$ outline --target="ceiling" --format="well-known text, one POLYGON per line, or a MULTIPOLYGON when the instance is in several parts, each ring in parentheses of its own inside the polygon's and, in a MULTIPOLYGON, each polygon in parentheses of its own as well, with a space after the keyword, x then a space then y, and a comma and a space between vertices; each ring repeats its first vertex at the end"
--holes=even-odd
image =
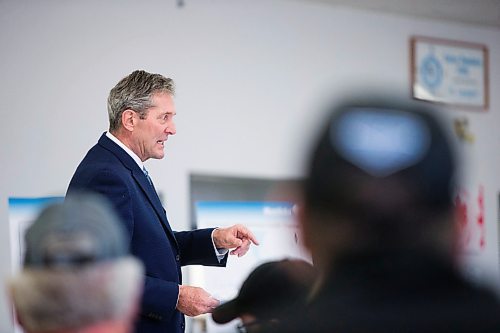
POLYGON ((458 22, 484 26, 500 29, 500 0, 301 0, 304 1, 312 1, 334 5, 338 5, 376 11, 387 12, 411 16, 458 22))

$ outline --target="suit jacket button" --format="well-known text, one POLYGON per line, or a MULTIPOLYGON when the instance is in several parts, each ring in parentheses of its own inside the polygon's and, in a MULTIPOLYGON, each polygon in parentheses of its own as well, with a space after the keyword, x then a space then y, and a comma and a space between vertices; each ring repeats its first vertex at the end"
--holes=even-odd
POLYGON ((176 258, 176 261, 180 261, 180 256, 178 253, 175 258, 176 258))

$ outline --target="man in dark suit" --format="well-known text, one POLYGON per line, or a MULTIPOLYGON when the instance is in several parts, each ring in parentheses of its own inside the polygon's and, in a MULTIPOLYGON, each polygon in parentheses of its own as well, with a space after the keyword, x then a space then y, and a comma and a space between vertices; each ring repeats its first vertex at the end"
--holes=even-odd
POLYGON ((273 328, 273 332, 500 332, 500 306, 496 295, 490 290, 472 284, 463 277, 458 268, 459 231, 457 227, 453 202, 455 186, 456 164, 454 150, 435 110, 428 110, 424 105, 414 102, 375 98, 354 100, 334 107, 313 147, 309 161, 306 180, 302 184, 303 203, 299 206, 298 213, 305 244, 310 250, 320 276, 309 303, 301 313, 285 321, 281 329, 273 328))
POLYGON ((209 312, 220 303, 201 288, 182 285, 181 265, 195 264, 225 266, 229 249, 233 249, 230 253, 240 256, 246 253, 251 243, 257 244, 256 239, 248 229, 240 225, 230 227, 179 232, 172 231, 165 211, 143 163, 150 158, 160 159, 164 157, 164 145, 170 135, 176 134, 174 119, 176 113, 173 101, 174 88, 173 81, 159 74, 153 74, 142 71, 134 71, 118 83, 110 92, 108 100, 109 131, 103 134, 96 145, 92 147, 78 167, 69 185, 68 193, 84 190, 101 193, 111 201, 125 225, 131 253, 141 259, 145 267, 145 286, 137 332, 152 333, 183 332, 185 328, 184 315, 193 316, 209 312))

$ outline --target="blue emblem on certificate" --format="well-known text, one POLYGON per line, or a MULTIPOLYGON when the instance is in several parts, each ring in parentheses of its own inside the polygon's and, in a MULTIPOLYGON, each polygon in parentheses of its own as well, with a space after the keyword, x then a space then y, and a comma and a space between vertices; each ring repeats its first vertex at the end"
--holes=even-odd
POLYGON ((428 89, 434 90, 442 84, 443 78, 443 68, 439 60, 435 56, 431 54, 423 59, 420 68, 422 81, 428 89))

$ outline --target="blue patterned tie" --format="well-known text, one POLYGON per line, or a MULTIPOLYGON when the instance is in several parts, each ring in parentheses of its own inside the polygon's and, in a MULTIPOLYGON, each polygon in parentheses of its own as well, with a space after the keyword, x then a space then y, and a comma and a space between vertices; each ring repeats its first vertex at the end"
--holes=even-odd
POLYGON ((148 173, 148 172, 144 166, 143 167, 143 172, 147 179, 151 186, 152 185, 153 185, 152 181, 148 173))

